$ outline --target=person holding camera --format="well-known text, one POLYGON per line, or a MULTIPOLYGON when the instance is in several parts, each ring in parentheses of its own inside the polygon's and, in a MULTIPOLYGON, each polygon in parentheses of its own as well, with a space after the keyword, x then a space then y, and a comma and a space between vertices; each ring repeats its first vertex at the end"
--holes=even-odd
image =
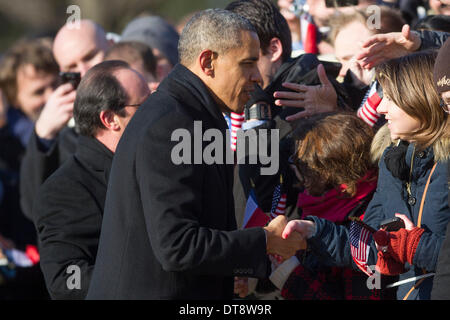
POLYGON ((21 167, 20 179, 21 207, 24 213, 29 219, 33 220, 32 212, 33 202, 39 186, 67 159, 75 152, 78 134, 69 122, 72 118, 73 106, 76 94, 76 87, 81 77, 93 66, 102 61, 109 44, 106 38, 106 34, 102 28, 90 20, 80 20, 80 28, 73 28, 69 25, 64 25, 57 34, 53 44, 53 54, 62 72, 60 82, 67 81, 58 87, 49 98, 46 104, 37 120, 25 153, 21 167))

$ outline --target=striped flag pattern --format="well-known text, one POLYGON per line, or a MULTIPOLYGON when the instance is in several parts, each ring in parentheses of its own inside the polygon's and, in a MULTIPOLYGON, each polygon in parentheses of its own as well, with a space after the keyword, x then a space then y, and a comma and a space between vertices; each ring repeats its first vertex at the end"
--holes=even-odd
POLYGON ((351 253, 353 260, 359 269, 369 276, 372 276, 373 274, 367 263, 370 250, 369 242, 372 237, 372 232, 361 224, 355 221, 352 221, 350 227, 349 236, 351 253))
POLYGON ((231 149, 236 152, 237 138, 237 131, 240 130, 245 119, 244 113, 240 114, 232 112, 231 113, 231 149))
POLYGON ((367 123, 369 126, 373 127, 381 116, 382 115, 377 112, 377 108, 380 103, 382 99, 377 91, 377 81, 373 82, 364 99, 361 106, 357 112, 357 116, 367 123))

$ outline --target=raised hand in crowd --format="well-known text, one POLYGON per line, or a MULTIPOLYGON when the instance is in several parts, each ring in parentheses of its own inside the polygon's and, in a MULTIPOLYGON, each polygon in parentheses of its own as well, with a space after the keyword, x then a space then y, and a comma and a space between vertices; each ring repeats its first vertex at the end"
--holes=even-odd
POLYGON ((274 91, 275 105, 280 106, 304 108, 305 110, 299 112, 286 118, 287 121, 292 121, 319 113, 333 111, 337 110, 337 94, 332 84, 329 80, 322 64, 317 67, 317 71, 321 84, 312 86, 296 84, 297 83, 283 83, 283 87, 293 90, 296 92, 280 91, 274 91))
POLYGON ((50 140, 55 138, 59 132, 59 131, 63 129, 71 118, 73 111, 73 106, 76 96, 76 92, 71 83, 66 83, 57 88, 50 97, 43 109, 36 123, 35 129, 38 136, 41 138, 50 140))
POLYGON ((282 237, 283 232, 287 224, 287 219, 284 215, 280 215, 271 221, 268 226, 264 227, 266 231, 267 239, 267 254, 275 254, 280 256, 284 259, 287 259, 294 255, 297 251, 306 248, 306 243, 303 236, 299 233, 291 232, 288 236, 282 237))
POLYGON ((363 68, 359 61, 357 61, 355 57, 352 57, 352 58, 349 63, 349 72, 348 72, 352 78, 354 85, 360 87, 364 87, 370 85, 374 77, 374 69, 367 69, 363 68))
POLYGON ((372 36, 362 43, 360 52, 356 54, 356 59, 360 61, 361 66, 367 69, 370 69, 387 60, 400 57, 406 55, 419 49, 421 45, 421 39, 418 32, 410 30, 410 26, 406 24, 403 27, 401 32, 394 32, 383 34, 377 34, 372 36))

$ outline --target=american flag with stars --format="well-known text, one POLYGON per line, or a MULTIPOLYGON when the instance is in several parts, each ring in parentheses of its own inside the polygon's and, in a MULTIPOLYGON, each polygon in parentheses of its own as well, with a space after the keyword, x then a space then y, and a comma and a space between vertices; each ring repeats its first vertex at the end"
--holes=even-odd
POLYGON ((349 236, 351 253, 353 260, 360 270, 364 272, 367 276, 372 276, 373 274, 367 263, 370 250, 370 246, 369 243, 372 237, 373 230, 366 227, 362 222, 356 220, 352 220, 350 227, 349 236))
POLYGON ((282 193, 282 178, 281 176, 281 181, 279 185, 277 185, 274 191, 272 202, 271 213, 270 212, 271 220, 275 218, 279 215, 283 215, 285 214, 286 204, 287 197, 285 193, 282 193))

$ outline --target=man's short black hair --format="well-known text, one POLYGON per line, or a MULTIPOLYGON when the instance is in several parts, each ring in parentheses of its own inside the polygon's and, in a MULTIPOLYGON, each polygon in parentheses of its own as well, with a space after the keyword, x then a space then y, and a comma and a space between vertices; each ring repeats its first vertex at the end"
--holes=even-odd
POLYGON ((120 69, 131 69, 127 62, 116 60, 105 61, 95 66, 88 71, 82 79, 77 89, 77 93, 74 105, 74 117, 77 129, 80 135, 89 136, 94 137, 98 129, 105 128, 100 119, 101 111, 110 110, 122 117, 126 115, 124 108, 128 102, 129 98, 127 93, 113 73, 120 69))
POLYGON ((278 9, 270 0, 236 0, 238 1, 231 2, 225 9, 229 10, 242 16, 249 20, 256 30, 260 41, 261 49, 263 54, 266 54, 272 38, 277 37, 281 42, 283 51, 282 56, 282 61, 284 62, 288 60, 291 55, 292 49, 292 44, 291 33, 287 22, 278 9))

